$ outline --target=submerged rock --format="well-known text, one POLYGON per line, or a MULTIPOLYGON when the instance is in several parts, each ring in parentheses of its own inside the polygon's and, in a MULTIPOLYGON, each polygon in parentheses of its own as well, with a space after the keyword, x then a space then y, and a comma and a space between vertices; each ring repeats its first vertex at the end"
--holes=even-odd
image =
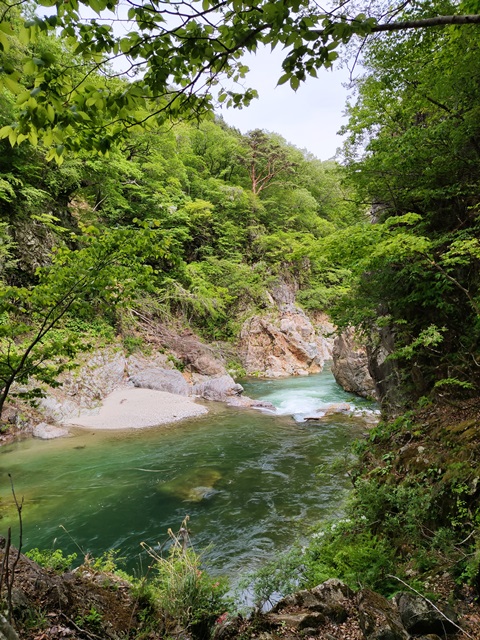
POLYGON ((268 401, 253 399, 249 397, 241 395, 242 396, 233 396, 227 399, 226 402, 228 406, 236 407, 251 408, 265 411, 266 412, 276 412, 276 408, 273 404, 268 401))
POLYGON ((160 485, 158 489, 160 493, 164 493, 181 499, 187 502, 199 502, 211 496, 217 492, 214 487, 222 479, 222 474, 216 469, 193 469, 189 474, 178 477, 171 481, 160 485))
POLYGON ((347 403, 333 403, 328 405, 325 411, 325 417, 341 413, 346 414, 351 413, 352 409, 351 405, 347 403))

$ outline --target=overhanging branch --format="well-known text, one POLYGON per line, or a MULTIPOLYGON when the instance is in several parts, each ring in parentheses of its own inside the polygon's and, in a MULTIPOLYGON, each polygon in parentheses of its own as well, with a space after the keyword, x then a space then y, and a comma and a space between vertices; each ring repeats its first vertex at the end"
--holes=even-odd
POLYGON ((462 15, 438 16, 428 18, 381 24, 373 26, 371 30, 372 33, 381 32, 385 32, 424 28, 438 26, 476 24, 480 24, 480 14, 462 15))

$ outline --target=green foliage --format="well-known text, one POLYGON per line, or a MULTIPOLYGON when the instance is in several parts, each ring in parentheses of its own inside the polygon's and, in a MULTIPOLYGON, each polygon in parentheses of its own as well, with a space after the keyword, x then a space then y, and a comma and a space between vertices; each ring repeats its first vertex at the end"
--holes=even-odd
MULTIPOLYGON (((141 252, 157 255, 160 249, 150 247, 151 233, 118 230, 101 234, 93 228, 82 237, 85 247, 73 251, 65 247, 59 247, 53 256, 51 266, 37 270, 37 284, 30 287, 21 287, 4 285, 0 287, 0 308, 2 321, 0 325, 0 412, 14 382, 27 383, 32 376, 37 381, 55 385, 59 374, 64 370, 73 367, 73 356, 86 347, 74 324, 73 329, 64 321, 74 314, 83 319, 95 316, 95 311, 102 309, 109 312, 117 305, 125 304, 136 296, 140 286, 148 287, 148 277, 152 270, 149 266, 143 264, 141 252), (138 261, 132 266, 131 253, 138 255, 138 261), (52 330, 62 328, 61 334, 52 330)), ((27 392, 31 396, 40 393, 40 387, 33 387, 27 392)))
MULTIPOLYGON (((395 360, 403 398, 413 401, 421 397, 434 399, 442 394, 465 396, 478 391, 477 367, 480 333, 478 219, 479 131, 477 114, 479 65, 477 29, 473 27, 460 32, 456 29, 406 33, 370 41, 365 48, 365 74, 357 81, 358 97, 348 108, 350 119, 343 132, 348 135, 344 150, 348 180, 359 203, 372 202, 373 224, 364 224, 338 230, 321 240, 319 246, 337 280, 333 285, 339 297, 332 299, 331 312, 339 327, 350 324, 363 328, 374 351, 379 345, 375 337, 382 328, 393 338, 389 356, 395 360), (454 71, 451 67, 451 59, 459 61, 454 71)), ((426 11, 455 11, 447 1, 424 6, 426 11)), ((326 300, 328 294, 320 278, 311 296, 326 300)))
POLYGON ((79 627, 94 630, 101 630, 103 616, 95 607, 91 607, 85 614, 78 617, 75 622, 79 627))
POLYGON ((209 638, 213 624, 221 615, 230 610, 232 603, 226 596, 228 585, 226 579, 211 577, 202 567, 201 556, 192 549, 187 547, 188 537, 186 528, 187 516, 177 537, 170 529, 169 534, 172 542, 166 558, 147 546, 148 552, 154 560, 154 576, 150 583, 149 598, 155 603, 155 607, 163 619, 163 623, 167 633, 180 625, 181 628, 192 633, 197 639, 209 638))
POLYGON ((392 589, 393 585, 391 579, 387 577, 391 570, 394 562, 394 550, 390 541, 383 539, 356 525, 347 519, 332 524, 329 530, 318 532, 305 550, 305 567, 303 580, 306 586, 311 587, 319 584, 332 577, 338 577, 355 589, 367 587, 386 593, 392 589))
MULTIPOLYGON (((27 140, 36 147, 39 137, 50 147, 47 157, 63 161, 65 149, 94 148, 106 154, 121 134, 153 119, 161 123, 169 118, 198 117, 212 112, 216 101, 230 107, 247 106, 258 93, 241 85, 248 70, 241 57, 262 45, 285 50, 279 84, 288 83, 294 91, 309 77, 316 77, 319 68, 330 68, 339 55, 338 51, 357 36, 363 38, 383 27, 377 23, 387 19, 389 29, 397 28, 388 17, 396 17, 400 9, 395 5, 385 14, 380 6, 369 5, 367 13, 358 13, 358 6, 348 3, 335 12, 328 12, 306 0, 293 0, 279 4, 273 0, 258 0, 254 3, 232 0, 224 5, 219 15, 216 3, 195 1, 183 7, 178 20, 166 21, 165 13, 175 12, 167 2, 156 0, 151 4, 132 5, 116 19, 128 21, 131 28, 117 32, 106 22, 80 17, 82 5, 100 14, 107 9, 114 12, 120 4, 119 0, 67 0, 59 4, 50 0, 38 0, 38 9, 22 21, 10 5, 1 12, 0 52, 6 55, 13 50, 17 55, 3 64, 2 85, 17 96, 17 105, 21 108, 17 124, 0 128, 0 136, 8 138, 12 146, 27 140), (113 60, 121 61, 124 69, 133 79, 126 83, 111 77, 110 66, 113 60), (59 33, 65 45, 54 50, 42 46, 47 34, 55 31, 59 33), (41 17, 41 6, 50 8, 48 16, 41 17), (26 87, 22 82, 22 74, 30 79, 26 87)), ((436 12, 423 4, 409 9, 409 17, 423 18, 436 12)), ((443 14, 447 3, 434 3, 436 11, 443 14)), ((449 6, 451 13, 458 13, 458 6, 449 6)))
POLYGON ((124 348, 127 355, 130 355, 138 351, 143 352, 146 346, 143 338, 135 336, 125 335, 122 339, 122 343, 124 348))
POLYGON ((85 565, 94 570, 105 573, 116 573, 118 570, 118 564, 124 559, 119 556, 120 552, 118 549, 111 549, 104 552, 101 556, 94 558, 88 557, 85 562, 85 565))
POLYGON ((167 621, 174 621, 180 623, 184 629, 189 629, 201 636, 229 606, 225 596, 228 587, 225 580, 209 576, 201 567, 200 557, 190 549, 182 553, 177 549, 172 549, 167 559, 159 559, 155 568, 156 574, 154 581, 154 587, 157 604, 167 621))
POLYGON ((71 570, 73 564, 77 558, 77 554, 75 553, 64 556, 62 549, 46 550, 39 550, 37 547, 26 552, 25 555, 33 561, 40 565, 57 573, 61 574, 71 570))

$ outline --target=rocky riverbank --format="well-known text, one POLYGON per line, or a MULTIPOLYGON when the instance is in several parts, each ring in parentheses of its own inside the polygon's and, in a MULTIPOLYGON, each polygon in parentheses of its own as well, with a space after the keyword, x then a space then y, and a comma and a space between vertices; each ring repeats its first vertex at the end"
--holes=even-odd
POLYGON ((414 638, 421 640, 439 640, 457 635, 477 640, 480 636, 478 605, 463 603, 454 609, 445 599, 446 593, 437 594, 441 598, 434 603, 414 591, 400 591, 390 600, 369 589, 353 590, 339 580, 331 579, 312 589, 300 591, 284 598, 267 614, 259 614, 252 620, 232 619, 216 631, 215 639, 230 640, 240 637, 247 639, 256 638, 263 640, 407 640, 414 638))
POLYGON ((106 402, 112 413, 109 428, 134 427, 171 422, 206 412, 205 402, 200 406, 195 400, 222 402, 230 406, 273 410, 273 405, 246 397, 241 386, 231 376, 239 373, 272 378, 318 373, 332 356, 334 328, 324 314, 317 314, 309 318, 295 303, 295 291, 286 283, 280 283, 273 289, 270 308, 263 314, 250 317, 243 325, 237 346, 213 343, 207 344, 190 330, 158 322, 138 322, 136 340, 144 346, 132 354, 126 353, 120 341, 82 355, 76 368, 63 374, 56 388, 44 388, 44 396, 37 400, 35 409, 12 402, 6 412, 13 436, 34 433, 37 437, 48 438, 64 435, 66 426, 73 424, 105 429, 106 422, 97 417, 109 413, 102 407, 106 402), (121 390, 129 395, 129 407, 133 404, 134 393, 127 388, 172 394, 176 397, 152 393, 142 407, 143 419, 127 417, 128 408, 125 403, 118 414, 114 408, 116 391, 121 390))
POLYGON ((439 640, 456 636, 476 640, 480 639, 480 607, 471 601, 457 601, 454 607, 447 602, 448 585, 445 580, 434 587, 437 591, 435 603, 412 590, 401 590, 390 600, 369 589, 354 591, 338 579, 330 579, 314 588, 297 592, 282 599, 270 612, 244 617, 231 612, 220 615, 210 627, 194 631, 165 618, 165 614, 147 597, 148 588, 133 585, 131 581, 89 558, 76 570, 63 573, 42 567, 12 548, 6 562, 3 547, 0 551, 1 567, 9 567, 11 581, 11 624, 0 618, 0 640, 110 639, 115 640, 127 637, 157 640, 168 638, 205 640, 211 636, 216 640, 252 639, 265 640, 407 640, 439 640))

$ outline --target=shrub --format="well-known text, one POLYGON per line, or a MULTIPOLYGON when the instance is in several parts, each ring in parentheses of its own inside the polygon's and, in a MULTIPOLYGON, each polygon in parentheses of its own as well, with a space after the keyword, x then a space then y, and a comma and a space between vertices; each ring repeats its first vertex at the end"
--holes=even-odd
POLYGON ((73 564, 77 557, 76 553, 65 556, 61 549, 49 550, 41 550, 35 548, 25 553, 26 556, 38 564, 59 574, 64 573, 71 569, 73 564))
POLYGON ((210 630, 216 620, 232 607, 232 602, 226 596, 228 584, 225 579, 212 577, 202 569, 201 555, 186 546, 187 538, 186 527, 182 526, 183 537, 176 537, 170 529, 169 534, 173 542, 166 557, 160 555, 152 549, 146 548, 155 561, 153 568, 156 573, 151 583, 156 607, 162 617, 167 631, 179 626, 190 632, 198 639, 210 638, 210 630))

